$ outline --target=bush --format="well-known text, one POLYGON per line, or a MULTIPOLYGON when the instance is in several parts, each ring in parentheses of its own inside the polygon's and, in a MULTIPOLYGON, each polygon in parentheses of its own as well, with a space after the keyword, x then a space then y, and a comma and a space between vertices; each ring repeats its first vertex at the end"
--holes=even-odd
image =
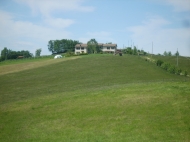
POLYGON ((164 62, 161 60, 157 60, 156 63, 157 66, 161 66, 164 62))
POLYGON ((73 52, 67 52, 65 55, 65 57, 75 56, 75 53, 73 52))
POLYGON ((187 70, 185 70, 184 73, 185 76, 189 75, 188 74, 187 70))
POLYGON ((180 75, 182 71, 180 68, 176 68, 176 72, 174 72, 178 75, 180 75))
POLYGON ((0 62, 5 60, 5 57, 3 56, 0 57, 0 62))
POLYGON ((168 70, 169 69, 171 65, 168 63, 164 62, 161 66, 163 69, 168 70))
POLYGON ((176 69, 175 66, 171 66, 170 64, 170 68, 169 66, 168 70, 170 73, 175 74, 176 73, 176 69))
POLYGON ((88 55, 88 53, 82 53, 79 55, 88 55))

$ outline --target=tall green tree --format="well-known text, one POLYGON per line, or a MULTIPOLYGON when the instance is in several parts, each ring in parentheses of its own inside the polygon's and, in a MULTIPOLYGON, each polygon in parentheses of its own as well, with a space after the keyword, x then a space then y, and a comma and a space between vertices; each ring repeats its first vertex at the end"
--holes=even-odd
POLYGON ((133 53, 133 49, 131 47, 127 47, 126 51, 128 55, 129 54, 132 54, 133 53))
POLYGON ((133 53, 135 55, 137 55, 137 50, 136 46, 134 46, 133 53))
POLYGON ((172 54, 170 50, 168 53, 168 56, 172 56, 172 54))
POLYGON ((165 56, 172 56, 172 55, 171 51, 166 52, 165 50, 163 54, 165 56))
POLYGON ((1 52, 1 60, 5 60, 8 59, 8 55, 10 51, 6 48, 8 47, 4 47, 4 48, 1 52))
POLYGON ((54 53, 54 43, 51 39, 48 43, 48 50, 53 53, 52 54, 54 53))
POLYGON ((40 57, 40 56, 42 49, 37 49, 35 52, 35 57, 40 57))
POLYGON ((168 56, 168 54, 165 50, 163 54, 164 56, 168 56))
POLYGON ((88 53, 96 53, 100 52, 100 47, 99 49, 98 42, 94 39, 92 39, 87 42, 88 49, 88 53))
POLYGON ((179 56, 179 52, 177 51, 175 54, 175 56, 179 56))

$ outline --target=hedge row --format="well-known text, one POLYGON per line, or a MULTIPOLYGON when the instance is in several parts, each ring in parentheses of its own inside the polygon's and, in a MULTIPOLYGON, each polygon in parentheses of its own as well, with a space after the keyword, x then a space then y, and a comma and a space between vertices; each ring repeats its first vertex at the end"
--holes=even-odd
POLYGON ((165 62, 161 60, 157 60, 156 63, 157 66, 159 66, 165 70, 173 74, 182 75, 182 74, 186 76, 188 75, 187 71, 186 70, 182 72, 182 69, 170 64, 170 63, 165 62))

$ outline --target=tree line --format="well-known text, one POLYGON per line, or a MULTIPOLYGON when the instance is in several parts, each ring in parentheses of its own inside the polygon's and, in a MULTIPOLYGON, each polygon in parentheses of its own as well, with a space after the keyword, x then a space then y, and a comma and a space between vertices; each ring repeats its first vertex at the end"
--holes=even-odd
POLYGON ((48 49, 51 53, 52 51, 52 54, 55 54, 67 52, 74 52, 75 50, 75 45, 80 43, 79 41, 67 39, 63 39, 61 40, 50 40, 48 43, 48 49))
POLYGON ((166 56, 179 56, 179 52, 178 51, 174 54, 171 53, 171 51, 166 52, 168 51, 164 51, 163 55, 166 56))
POLYGON ((186 76, 188 75, 187 70, 186 70, 182 72, 182 69, 178 67, 176 67, 176 66, 169 63, 163 61, 159 59, 159 60, 156 61, 156 65, 159 66, 165 70, 173 74, 181 75, 182 74, 186 76))
POLYGON ((132 47, 127 47, 124 49, 122 49, 122 52, 125 54, 138 55, 145 55, 148 53, 143 50, 138 50, 135 45, 132 49, 132 47))
POLYGON ((1 54, 0 61, 2 61, 10 59, 26 58, 33 57, 33 54, 26 50, 17 51, 13 51, 13 50, 6 48, 8 47, 3 47, 5 48, 1 51, 1 54))
MULTIPOLYGON (((6 48, 8 47, 4 47, 4 48, 1 52, 0 62, 1 61, 12 59, 28 58, 34 57, 32 53, 31 54, 28 50, 14 51, 13 50, 6 48)), ((42 49, 36 49, 35 53, 35 57, 40 57, 40 56, 42 49)))

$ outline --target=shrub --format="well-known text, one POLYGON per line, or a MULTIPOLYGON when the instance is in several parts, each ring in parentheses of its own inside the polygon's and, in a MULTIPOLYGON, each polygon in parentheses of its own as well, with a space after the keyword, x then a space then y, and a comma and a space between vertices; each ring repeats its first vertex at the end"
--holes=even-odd
POLYGON ((0 62, 5 60, 5 57, 3 56, 0 57, 0 62))
POLYGON ((67 52, 65 55, 65 57, 75 56, 75 53, 73 52, 67 52))
POLYGON ((169 69, 171 65, 168 63, 164 62, 161 66, 163 69, 168 70, 169 69))
POLYGON ((157 66, 161 66, 164 62, 161 60, 157 60, 156 63, 157 66))
POLYGON ((178 75, 180 75, 182 71, 180 68, 176 68, 176 72, 174 72, 178 75))
POLYGON ((88 53, 82 53, 79 55, 88 55, 88 53))
POLYGON ((176 72, 176 70, 175 66, 171 65, 170 66, 168 69, 169 72, 173 74, 177 73, 176 72))
POLYGON ((188 74, 187 70, 185 70, 184 73, 185 76, 189 75, 188 74))

